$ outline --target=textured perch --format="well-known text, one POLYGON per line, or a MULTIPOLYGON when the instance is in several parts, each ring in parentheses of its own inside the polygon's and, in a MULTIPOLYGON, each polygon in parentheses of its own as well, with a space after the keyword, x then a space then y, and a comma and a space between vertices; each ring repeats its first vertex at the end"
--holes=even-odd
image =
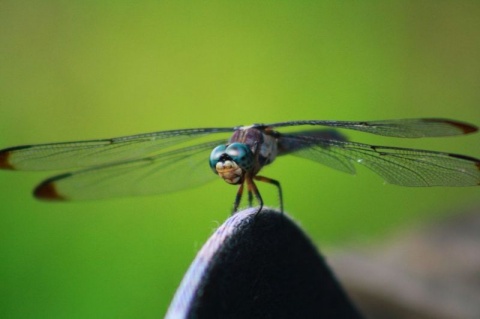
POLYGON ((321 256, 299 227, 284 215, 267 208, 254 217, 256 209, 250 209, 239 212, 228 219, 211 237, 203 247, 190 267, 177 291, 168 311, 166 318, 322 318, 362 318, 348 298, 321 256))

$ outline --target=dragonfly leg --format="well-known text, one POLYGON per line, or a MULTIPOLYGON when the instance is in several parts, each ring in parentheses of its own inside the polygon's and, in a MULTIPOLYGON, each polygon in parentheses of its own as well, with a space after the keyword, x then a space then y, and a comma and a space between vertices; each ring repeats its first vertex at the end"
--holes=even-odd
MULTIPOLYGON (((241 183, 238 189, 235 199, 233 208, 232 215, 236 213, 237 211, 242 198, 244 187, 244 183, 241 183)), ((250 194, 250 191, 249 192, 250 194)))
POLYGON ((259 213, 263 207, 263 200, 259 192, 257 187, 254 182, 251 178, 246 178, 247 187, 249 192, 254 194, 259 203, 259 207, 255 215, 259 213))
POLYGON ((253 199, 253 194, 251 190, 248 190, 248 201, 249 207, 252 207, 253 199))
POLYGON ((266 177, 257 175, 257 176, 254 177, 254 179, 260 181, 272 184, 276 186, 278 190, 279 195, 280 209, 281 213, 283 213, 283 198, 281 186, 279 182, 279 181, 266 177))

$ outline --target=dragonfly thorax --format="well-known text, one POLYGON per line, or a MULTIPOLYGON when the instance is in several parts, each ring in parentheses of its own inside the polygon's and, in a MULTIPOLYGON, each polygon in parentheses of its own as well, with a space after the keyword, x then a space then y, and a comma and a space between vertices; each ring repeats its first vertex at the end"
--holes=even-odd
POLYGON ((213 150, 210 156, 210 166, 213 171, 224 179, 228 184, 238 184, 243 183, 244 176, 246 172, 251 170, 253 166, 253 161, 254 157, 253 154, 248 146, 242 143, 233 143, 229 145, 219 145, 213 150))

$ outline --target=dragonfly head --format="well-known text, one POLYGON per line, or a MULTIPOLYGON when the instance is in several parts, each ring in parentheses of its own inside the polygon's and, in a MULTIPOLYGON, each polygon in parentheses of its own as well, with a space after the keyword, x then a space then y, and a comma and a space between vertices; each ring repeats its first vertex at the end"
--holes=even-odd
POLYGON ((252 152, 248 146, 242 143, 234 143, 227 145, 218 145, 211 153, 209 161, 211 169, 217 174, 221 176, 228 184, 239 184, 243 182, 243 179, 246 172, 252 169, 254 157, 252 152))

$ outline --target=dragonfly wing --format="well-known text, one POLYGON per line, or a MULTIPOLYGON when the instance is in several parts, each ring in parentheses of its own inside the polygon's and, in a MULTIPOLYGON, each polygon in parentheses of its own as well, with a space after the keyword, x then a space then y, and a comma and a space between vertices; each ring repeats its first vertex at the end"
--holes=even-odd
POLYGON ((327 141, 347 141, 346 137, 336 130, 330 129, 322 129, 320 130, 316 130, 304 131, 287 135, 281 135, 278 141, 278 145, 279 155, 291 154, 300 157, 311 159, 322 164, 334 169, 342 171, 351 174, 355 174, 356 170, 350 159, 347 158, 335 152, 335 150, 331 148, 327 141), (325 143, 318 143, 318 141, 325 141, 325 143))
POLYGON ((309 137, 296 137, 299 143, 309 144, 309 147, 302 148, 292 154, 307 158, 347 172, 353 173, 354 169, 351 163, 357 163, 367 167, 382 177, 389 183, 404 186, 417 186, 421 187, 434 186, 480 186, 480 160, 475 158, 462 155, 414 149, 378 146, 335 140, 321 140, 309 137))
POLYGON ((356 162, 365 166, 384 178, 389 183, 404 186, 418 186, 422 187, 433 186, 476 186, 480 185, 480 160, 470 157, 461 155, 446 153, 412 149, 377 146, 373 146, 362 144, 349 144, 344 154, 356 162))
POLYGON ((150 154, 176 146, 181 143, 213 133, 232 132, 233 128, 207 128, 203 129, 192 129, 157 132, 107 139, 46 144, 30 145, 8 148, 0 151, 0 169, 29 170, 54 170, 85 167, 100 165, 112 162, 116 162, 144 157, 150 154))
POLYGON ((225 140, 219 140, 196 145, 175 150, 155 156, 104 165, 56 176, 45 181, 38 186, 35 191, 35 196, 41 199, 52 200, 75 200, 96 199, 131 196, 159 194, 176 191, 186 188, 198 186, 217 178, 208 165, 208 156, 212 148, 225 140))
POLYGON ((403 119, 375 121, 320 121, 316 120, 296 121, 267 124, 265 126, 276 127, 280 127, 304 125, 317 125, 338 128, 355 130, 383 136, 409 138, 432 137, 451 136, 469 134, 477 131, 478 129, 475 125, 455 120, 435 118, 420 118, 416 119, 403 119))

